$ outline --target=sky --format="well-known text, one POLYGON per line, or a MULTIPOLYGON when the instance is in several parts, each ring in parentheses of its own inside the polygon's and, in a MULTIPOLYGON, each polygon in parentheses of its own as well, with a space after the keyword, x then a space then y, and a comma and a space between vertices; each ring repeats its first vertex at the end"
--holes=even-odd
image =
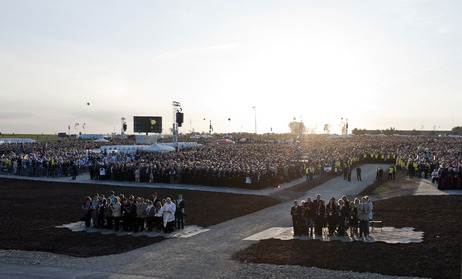
POLYGON ((342 121, 348 120, 349 128, 367 129, 430 130, 449 130, 454 126, 462 126, 462 16, 462 1, 420 0, 293 1, 289 0, 130 1, 0 0, 0 133, 42 133, 51 134, 62 132, 81 133, 120 133, 122 117, 126 118, 129 133, 133 133, 133 116, 163 116, 163 133, 168 134, 173 122, 172 101, 180 102, 185 119, 179 133, 208 132, 211 123, 215 132, 289 133, 289 123, 295 119, 314 131, 321 133, 326 122, 332 127, 331 132, 338 132, 342 121))

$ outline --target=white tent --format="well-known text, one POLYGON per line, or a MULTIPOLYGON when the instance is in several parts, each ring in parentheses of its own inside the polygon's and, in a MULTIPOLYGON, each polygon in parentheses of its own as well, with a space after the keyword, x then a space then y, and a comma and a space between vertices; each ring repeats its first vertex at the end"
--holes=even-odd
POLYGON ((108 140, 103 139, 105 138, 101 138, 93 141, 94 142, 108 142, 108 140))
POLYGON ((174 152, 175 150, 175 148, 161 144, 153 143, 155 144, 145 147, 144 147, 139 151, 144 152, 174 152))

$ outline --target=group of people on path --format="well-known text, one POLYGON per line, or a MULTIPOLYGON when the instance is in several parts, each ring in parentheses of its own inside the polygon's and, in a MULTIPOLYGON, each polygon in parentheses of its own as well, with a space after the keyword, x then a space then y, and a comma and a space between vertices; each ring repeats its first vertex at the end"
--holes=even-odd
POLYGON ((82 220, 85 221, 86 228, 110 229, 116 231, 122 230, 128 232, 141 232, 145 231, 150 232, 154 231, 161 232, 170 233, 177 229, 184 229, 185 207, 185 201, 180 193, 177 200, 173 200, 169 197, 161 200, 156 193, 152 193, 152 199, 146 199, 143 197, 136 198, 132 195, 127 197, 123 194, 116 196, 112 190, 107 198, 103 195, 95 194, 93 198, 86 196, 82 205, 83 215, 82 220))
POLYGON ((356 198, 351 202, 344 194, 338 201, 332 196, 326 204, 319 193, 313 201, 310 196, 299 204, 297 200, 294 201, 290 211, 292 218, 294 236, 309 235, 323 236, 323 227, 328 229, 328 236, 338 235, 339 236, 347 236, 349 231, 349 236, 352 237, 359 234, 359 237, 367 237, 369 234, 369 223, 373 216, 373 204, 367 195, 360 199, 356 198))

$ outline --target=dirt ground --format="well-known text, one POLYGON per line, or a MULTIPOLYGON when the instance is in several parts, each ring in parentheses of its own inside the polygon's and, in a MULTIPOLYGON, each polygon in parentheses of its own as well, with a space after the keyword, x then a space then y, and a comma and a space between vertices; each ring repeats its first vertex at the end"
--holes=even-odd
MULTIPOLYGON (((348 243, 337 241, 330 242, 291 240, 290 241, 268 240, 261 241, 234 255, 234 259, 246 262, 309 266, 337 270, 351 270, 361 272, 371 272, 389 275, 416 276, 439 278, 461 278, 462 220, 462 196, 402 196, 374 201, 374 212, 381 214, 384 226, 403 227, 411 227, 424 232, 424 242, 415 244, 395 244, 354 242, 348 243)), ((11 179, 0 179, 0 203, 4 209, 0 221, 0 249, 10 249, 43 251, 82 257, 87 257, 121 253, 161 241, 163 238, 136 237, 93 234, 81 232, 76 233, 65 229, 56 229, 55 226, 78 221, 82 215, 80 207, 85 196, 100 193, 108 194, 112 190, 119 194, 150 197, 155 190, 161 198, 170 197, 175 198, 181 192, 171 189, 153 189, 99 185, 42 182, 11 179)), ((181 190, 186 201, 187 223, 206 227, 257 211, 297 195, 323 181, 319 180, 311 185, 301 184, 286 191, 282 191, 277 197, 267 197, 181 190)), ((412 190, 416 182, 401 180, 407 185, 403 187, 405 193, 412 190)), ((401 191, 394 186, 389 188, 394 196, 401 191)))
POLYGON ((33 181, 10 179, 0 179, 0 204, 3 208, 0 220, 0 249, 8 249, 38 251, 43 251, 81 257, 87 257, 121 253, 155 243, 163 240, 165 238, 138 237, 107 235, 102 235, 98 233, 72 232, 66 229, 56 229, 55 226, 79 221, 83 214, 81 208, 85 195, 93 196, 97 193, 108 195, 112 189, 117 194, 124 193, 126 197, 131 194, 148 198, 152 198, 152 193, 157 192, 160 198, 170 197, 174 199, 181 193, 186 202, 186 225, 191 224, 206 227, 242 216, 276 204, 278 200, 268 197, 196 191, 165 189, 154 189, 100 185, 33 181))
POLYGON ((462 196, 405 196, 374 201, 374 212, 382 215, 383 226, 402 227, 413 227, 418 231, 424 231, 424 239, 423 243, 405 244, 395 244, 354 242, 348 243, 337 241, 330 242, 293 240, 285 241, 272 239, 264 240, 252 245, 248 248, 235 254, 233 258, 242 262, 265 263, 284 265, 296 265, 314 267, 336 270, 350 270, 360 272, 372 272, 387 275, 412 276, 438 278, 461 278, 462 224, 461 220, 462 212, 462 196))

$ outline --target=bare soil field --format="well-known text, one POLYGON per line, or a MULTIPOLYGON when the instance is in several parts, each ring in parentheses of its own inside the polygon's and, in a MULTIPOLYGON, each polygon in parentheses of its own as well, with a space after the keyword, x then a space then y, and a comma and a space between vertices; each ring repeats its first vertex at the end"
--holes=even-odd
MULTIPOLYGON (((274 239, 261 241, 233 255, 233 259, 243 262, 309 266, 335 270, 350 270, 360 272, 371 272, 389 275, 412 276, 439 278, 461 278, 462 220, 462 196, 401 196, 374 201, 374 212, 380 214, 384 226, 401 227, 411 227, 424 232, 424 242, 415 244, 395 244, 355 242, 347 243, 336 241, 329 242, 293 240, 283 241, 274 239)), ((112 189, 118 194, 141 196, 149 198, 155 190, 161 198, 169 197, 176 198, 180 191, 172 189, 154 189, 100 185, 33 181, 10 179, 0 179, 0 203, 4 209, 0 221, 0 249, 9 249, 50 252, 81 257, 87 257, 121 253, 158 242, 165 238, 138 237, 107 235, 96 233, 73 232, 65 229, 56 229, 55 226, 78 221, 82 215, 81 205, 85 196, 100 193, 107 195, 112 189)), ((304 183, 270 197, 230 194, 187 190, 181 191, 186 201, 187 218, 185 223, 206 227, 242 216, 276 204, 283 200, 288 200, 328 179, 324 178, 313 181, 311 185, 304 183)), ((401 181, 406 194, 416 185, 415 181, 406 181, 404 176, 401 181)), ((400 187, 391 186, 392 191, 395 196, 400 187)))
POLYGON ((260 241, 244 250, 235 254, 233 258, 242 262, 278 264, 279 265, 296 265, 323 268, 333 270, 349 270, 359 272, 370 272, 388 275, 411 276, 439 278, 461 278, 462 224, 461 220, 462 212, 462 196, 406 196, 374 201, 374 212, 382 215, 383 226, 400 227, 413 227, 418 231, 424 231, 424 239, 423 243, 405 244, 389 244, 378 242, 373 243, 355 242, 348 243, 339 241, 323 242, 316 240, 309 241, 299 240, 293 240, 285 241, 272 239, 260 241))
POLYGON ((34 181, 11 179, 0 179, 0 203, 3 209, 0 221, 0 249, 8 249, 51 252, 81 257, 87 257, 121 253, 158 242, 165 238, 137 237, 109 235, 103 235, 99 233, 72 232, 66 229, 56 229, 55 226, 79 221, 83 214, 81 208, 85 195, 94 196, 96 192, 108 196, 110 191, 114 190, 117 195, 124 192, 125 196, 131 195, 152 198, 152 193, 157 192, 160 198, 170 197, 174 200, 181 192, 186 202, 186 225, 190 224, 207 227, 248 214, 278 203, 278 200, 268 197, 231 194, 185 190, 181 191, 169 189, 155 189, 86 184, 80 184, 34 181))

